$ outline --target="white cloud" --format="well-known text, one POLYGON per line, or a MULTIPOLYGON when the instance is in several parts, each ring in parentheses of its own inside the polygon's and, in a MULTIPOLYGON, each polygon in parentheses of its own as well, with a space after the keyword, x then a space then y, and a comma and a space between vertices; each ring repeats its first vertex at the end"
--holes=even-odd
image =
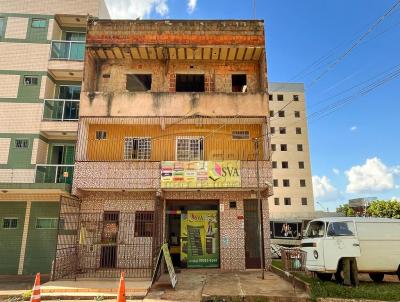
POLYGON ((112 19, 125 19, 148 18, 153 11, 154 11, 159 15, 163 17, 167 15, 169 11, 168 3, 167 0, 106 0, 107 6, 109 10, 112 19))
POLYGON ((332 170, 335 175, 339 175, 340 174, 340 170, 335 168, 332 169, 332 170))
POLYGON ((393 196, 391 199, 393 201, 399 201, 400 203, 400 197, 393 196))
POLYGON ((314 198, 318 201, 334 201, 336 200, 338 196, 338 192, 336 188, 332 185, 329 179, 325 176, 319 177, 321 176, 313 176, 312 178, 313 186, 314 198))
POLYGON ((354 166, 345 172, 348 180, 348 184, 346 190, 349 193, 361 193, 378 192, 393 189, 396 187, 394 175, 398 174, 398 167, 387 167, 379 158, 375 157, 366 160, 365 164, 363 165, 354 166))
POLYGON ((188 10, 189 14, 193 13, 193 12, 195 9, 197 4, 197 0, 188 0, 187 4, 188 8, 188 10))
POLYGON ((357 126, 352 126, 351 128, 350 126, 350 131, 356 131, 357 130, 357 126))

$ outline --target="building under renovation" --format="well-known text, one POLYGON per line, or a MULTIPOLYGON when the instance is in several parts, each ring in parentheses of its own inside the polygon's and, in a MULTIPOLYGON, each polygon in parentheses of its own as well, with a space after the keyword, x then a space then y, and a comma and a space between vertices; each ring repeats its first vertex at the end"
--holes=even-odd
POLYGON ((272 195, 272 184, 269 137, 264 21, 141 21, 118 21, 90 19, 88 25, 73 187, 72 192, 78 200, 65 200, 61 206, 59 230, 54 272, 54 278, 89 277, 113 277, 125 270, 127 277, 150 278, 161 243, 168 242, 174 265, 185 268, 220 268, 224 270, 238 270, 261 267, 257 196, 261 195, 264 241, 264 254, 267 268, 270 262, 268 202, 267 198, 272 195), (259 169, 259 182, 257 176, 257 162, 259 169))

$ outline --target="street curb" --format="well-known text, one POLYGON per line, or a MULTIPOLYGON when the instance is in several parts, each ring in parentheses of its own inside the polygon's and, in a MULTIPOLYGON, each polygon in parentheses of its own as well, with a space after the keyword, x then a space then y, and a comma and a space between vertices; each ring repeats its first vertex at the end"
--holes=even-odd
POLYGON ((214 295, 210 296, 202 296, 201 302, 206 302, 310 302, 312 298, 306 297, 293 297, 271 296, 253 295, 239 296, 214 295))
POLYGON ((294 286, 303 290, 309 295, 311 296, 311 288, 310 284, 302 280, 290 273, 288 273, 272 265, 271 267, 271 271, 287 281, 291 283, 293 283, 294 286))

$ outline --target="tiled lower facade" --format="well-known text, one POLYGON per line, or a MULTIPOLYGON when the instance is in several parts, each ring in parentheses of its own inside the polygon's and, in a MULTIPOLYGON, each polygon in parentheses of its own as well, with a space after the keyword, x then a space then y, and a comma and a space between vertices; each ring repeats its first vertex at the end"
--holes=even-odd
MULTIPOLYGON (((199 191, 164 191, 161 195, 161 200, 164 204, 163 222, 163 236, 165 239, 165 213, 166 205, 171 201, 210 200, 218 201, 219 210, 220 246, 220 268, 223 270, 246 270, 245 256, 244 204, 246 200, 255 199, 255 192, 251 191, 199 191), (231 209, 229 205, 231 201, 236 201, 236 208, 231 209)), ((150 238, 143 238, 149 242, 145 242, 141 239, 135 238, 133 231, 135 224, 135 217, 134 213, 137 211, 154 211, 155 203, 157 196, 157 191, 147 192, 82 192, 81 201, 81 213, 98 215, 98 213, 111 212, 115 211, 120 213, 122 219, 123 215, 129 215, 129 225, 123 222, 119 229, 118 241, 131 244, 136 248, 134 252, 138 255, 149 255, 152 243, 150 238), (135 240, 140 240, 136 245, 135 240)), ((265 261, 267 270, 270 266, 271 260, 270 253, 270 249, 268 213, 268 203, 266 198, 263 198, 263 208, 265 251, 265 261)), ((127 251, 119 249, 117 264, 123 266, 132 264, 126 262, 125 256, 127 251)), ((94 266, 98 265, 100 260, 87 259, 82 253, 81 261, 88 261, 94 266)), ((146 260, 135 257, 135 261, 138 261, 146 267, 146 260)), ((129 245, 123 248, 129 248, 129 245)))

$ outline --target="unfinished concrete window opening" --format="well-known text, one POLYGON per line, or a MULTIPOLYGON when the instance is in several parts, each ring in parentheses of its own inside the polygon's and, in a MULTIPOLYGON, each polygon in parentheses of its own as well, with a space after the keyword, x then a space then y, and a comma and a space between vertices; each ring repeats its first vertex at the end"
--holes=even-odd
POLYGON ((247 78, 246 74, 233 74, 231 79, 232 83, 232 92, 247 92, 247 78))
POLYGON ((176 77, 176 92, 204 92, 205 90, 205 78, 204 74, 177 74, 176 77))
POLYGON ((152 90, 151 89, 152 79, 152 75, 150 74, 127 74, 126 77, 127 77, 126 84, 126 89, 131 92, 148 91, 152 90))

